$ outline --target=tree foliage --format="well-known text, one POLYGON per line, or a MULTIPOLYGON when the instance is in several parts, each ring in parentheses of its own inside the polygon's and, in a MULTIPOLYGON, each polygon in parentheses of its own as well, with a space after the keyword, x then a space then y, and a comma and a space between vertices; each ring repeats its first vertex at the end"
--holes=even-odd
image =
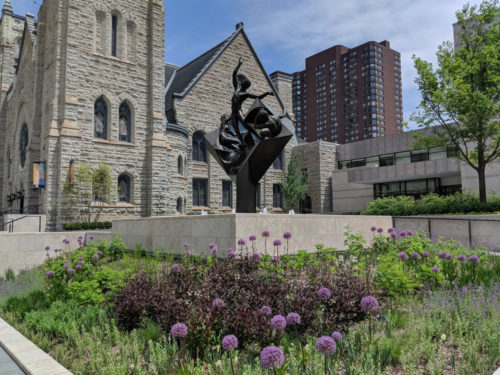
POLYGON ((500 80, 500 32, 498 0, 483 1, 479 7, 466 5, 456 15, 459 28, 459 39, 458 48, 454 49, 452 42, 446 42, 437 48, 437 69, 433 68, 432 64, 413 55, 414 65, 418 74, 415 80, 421 93, 422 99, 417 112, 411 116, 422 128, 430 128, 427 132, 417 133, 415 147, 440 146, 454 146, 460 151, 458 157, 478 172, 480 200, 486 202, 485 169, 488 164, 500 158, 500 124, 499 120, 500 80))
POLYGON ((286 174, 284 174, 281 184, 281 189, 283 193, 285 200, 289 203, 291 207, 295 207, 297 203, 301 200, 305 198, 306 192, 308 188, 307 179, 307 174, 299 170, 298 164, 299 160, 298 157, 292 154, 288 166, 286 174))
POLYGON ((110 190, 111 184, 110 169, 108 165, 101 162, 94 171, 88 164, 83 163, 79 163, 75 169, 74 179, 73 183, 69 181, 64 184, 64 195, 66 207, 73 211, 78 209, 79 216, 84 218, 89 223, 94 215, 94 222, 98 221, 103 209, 110 198, 110 190))

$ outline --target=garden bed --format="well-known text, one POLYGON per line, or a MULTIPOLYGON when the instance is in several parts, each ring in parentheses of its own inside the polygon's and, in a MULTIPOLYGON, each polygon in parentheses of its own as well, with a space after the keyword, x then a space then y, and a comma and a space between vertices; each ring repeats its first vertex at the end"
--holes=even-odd
MULTIPOLYGON (((11 286, 2 303, 0 315, 75 374, 272 374, 324 374, 326 365, 329 374, 491 374, 500 363, 500 258, 487 254, 486 249, 467 249, 453 242, 432 242, 427 238, 404 231, 400 233, 373 228, 376 234, 372 243, 366 244, 360 235, 346 231, 347 252, 339 253, 319 245, 314 253, 302 251, 296 256, 274 257, 270 254, 259 254, 251 238, 235 250, 222 250, 211 244, 212 257, 202 257, 185 243, 186 253, 175 258, 169 254, 148 252, 140 248, 129 254, 120 240, 95 242, 72 252, 48 250, 49 257, 43 268, 43 287, 37 277, 33 277, 33 291, 23 284, 22 291, 11 286)), ((2 289, 8 288, 15 280, 2 283, 2 289)), ((284 238, 293 241, 288 232, 284 238)))

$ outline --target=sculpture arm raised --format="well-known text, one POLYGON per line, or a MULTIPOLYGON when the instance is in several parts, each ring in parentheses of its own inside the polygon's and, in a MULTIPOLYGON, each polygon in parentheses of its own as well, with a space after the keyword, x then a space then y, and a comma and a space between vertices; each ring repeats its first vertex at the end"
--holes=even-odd
POLYGON ((233 72, 232 78, 233 80, 233 84, 235 91, 237 88, 237 74, 243 62, 243 61, 240 57, 237 65, 233 72))

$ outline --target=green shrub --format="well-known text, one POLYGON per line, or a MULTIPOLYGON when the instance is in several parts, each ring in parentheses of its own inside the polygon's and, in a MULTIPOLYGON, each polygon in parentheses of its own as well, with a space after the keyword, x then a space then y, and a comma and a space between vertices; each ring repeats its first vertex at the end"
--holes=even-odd
POLYGON ((50 301, 42 290, 36 290, 29 293, 25 296, 11 296, 5 301, 4 308, 8 311, 12 312, 18 317, 22 319, 25 315, 27 313, 34 310, 42 310, 48 308, 50 305, 50 301))
POLYGON ((10 281, 14 281, 15 279, 15 274, 13 270, 9 267, 5 272, 5 280, 10 281))
POLYGON ((109 229, 112 228, 112 223, 108 221, 104 222, 80 222, 70 223, 64 224, 63 229, 68 231, 81 230, 105 229, 109 229))
POLYGON ((384 215, 399 216, 418 215, 441 214, 459 213, 484 212, 495 212, 500 210, 500 195, 491 195, 486 203, 480 203, 478 195, 470 193, 455 193, 457 194, 446 196, 440 196, 432 194, 423 197, 417 200, 409 196, 403 196, 379 198, 369 203, 366 209, 360 214, 367 215, 384 215))

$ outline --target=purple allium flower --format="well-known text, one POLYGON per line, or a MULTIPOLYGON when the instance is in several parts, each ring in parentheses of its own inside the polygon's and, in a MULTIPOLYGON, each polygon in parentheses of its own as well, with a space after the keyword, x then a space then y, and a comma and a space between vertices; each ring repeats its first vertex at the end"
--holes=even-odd
POLYGON ((77 240, 79 241, 83 241, 83 236, 79 235, 81 236, 78 236, 77 240))
POLYGON ((229 248, 227 251, 227 254, 228 258, 233 258, 235 257, 235 253, 233 249, 229 248))
POLYGON ((192 254, 193 253, 189 250, 185 250, 184 255, 187 256, 191 256, 192 254))
POLYGON ((65 262, 67 263, 64 263, 63 268, 68 269, 69 269, 70 266, 69 263, 65 262))
POLYGON ((51 270, 45 273, 47 274, 44 274, 48 277, 53 277, 55 274, 55 272, 51 270))
POLYGON ((376 229, 377 233, 383 233, 383 228, 378 228, 376 229))
POLYGON ((280 259, 279 256, 272 256, 271 258, 271 262, 275 264, 279 263, 280 259))
POLYGON ((411 230, 407 230, 406 233, 407 236, 413 236, 413 232, 411 230))
POLYGON ((321 287, 317 292, 317 296, 320 298, 329 298, 331 297, 331 293, 329 289, 325 287, 321 287))
POLYGON ((336 332, 333 332, 331 336, 332 336, 332 338, 336 341, 341 341, 342 339, 342 334, 340 332, 334 331, 336 332))
POLYGON ((261 353, 261 357, 260 361, 262 367, 266 369, 273 368, 280 368, 283 366, 285 359, 283 352, 279 347, 273 346, 268 346, 263 349, 261 353))
POLYGON ((397 233, 395 231, 391 231, 393 232, 390 232, 392 238, 396 238, 397 237, 397 233))
POLYGON ((79 256, 78 261, 83 261, 84 259, 84 257, 80 257, 79 256))
POLYGON ((277 239, 273 241, 273 245, 276 246, 281 246, 281 241, 278 239, 277 239))
POLYGON ((429 257, 430 253, 427 251, 425 251, 421 254, 425 257, 429 257))
POLYGON ((249 237, 249 241, 254 241, 258 238, 254 235, 250 235, 249 237))
POLYGON ((406 252, 399 252, 398 254, 398 258, 403 261, 409 260, 408 259, 408 254, 407 256, 406 252))
POLYGON ((286 239, 288 239, 292 237, 292 236, 291 232, 286 232, 283 234, 283 238, 286 239))
POLYGON ((62 243, 63 242, 64 244, 68 244, 71 242, 67 239, 63 239, 62 243))
POLYGON ((186 336, 188 332, 188 330, 187 326, 183 323, 177 323, 173 325, 170 331, 170 334, 175 338, 182 338, 186 336))
POLYGON ((440 273, 440 269, 437 267, 433 267, 432 270, 432 272, 436 273, 440 273))
POLYGON ((70 274, 74 274, 76 272, 75 269, 72 268, 68 270, 69 275, 70 274))
POLYGON ((396 229, 392 227, 388 228, 388 233, 392 233, 392 232, 396 231, 396 229))
POLYGON ((271 320, 271 322, 270 323, 272 328, 276 330, 282 330, 286 328, 287 322, 284 316, 280 315, 275 315, 271 320))
POLYGON ((225 304, 223 300, 219 298, 215 298, 212 303, 212 308, 215 309, 220 309, 225 307, 225 304))
POLYGON ((222 340, 222 346, 224 350, 229 351, 237 348, 238 346, 238 340, 236 336, 234 335, 226 335, 222 340))
POLYGON ((467 258, 466 257, 465 255, 461 254, 460 253, 457 257, 457 260, 461 262, 465 262, 467 258))
POLYGON ((100 258, 99 257, 97 254, 94 254, 92 257, 93 260, 96 261, 100 258))
POLYGON ((173 272, 177 272, 181 270, 181 265, 176 263, 174 263, 173 265, 172 263, 171 270, 173 272))
POLYGON ((257 253, 253 253, 251 256, 251 259, 256 261, 260 261, 262 257, 261 254, 257 253))
POLYGON ((215 247, 211 249, 211 253, 213 257, 214 255, 214 258, 217 254, 217 248, 215 247))
POLYGON ((183 247, 187 249, 188 248, 190 247, 189 243, 185 243, 184 242, 183 247))
POLYGON ((444 251, 440 251, 438 254, 438 258, 443 259, 447 258, 446 257, 446 254, 448 254, 444 251))
POLYGON ((450 253, 446 253, 445 258, 445 259, 450 260, 451 260, 455 257, 450 253))
POLYGON ((90 235, 89 238, 90 241, 93 241, 94 240, 94 236, 90 235))
POLYGON ((210 243, 209 246, 210 250, 211 249, 215 248, 216 245, 214 243, 210 243))
POLYGON ((292 312, 288 314, 286 318, 286 323, 288 326, 297 325, 301 323, 301 319, 300 315, 294 312, 292 312))
POLYGON ((237 243, 238 245, 243 246, 247 243, 246 242, 244 239, 239 239, 237 243))
POLYGON ((50 246, 45 246, 45 250, 48 251, 50 250, 50 246))
POLYGON ((375 313, 379 310, 379 305, 378 301, 375 297, 371 296, 365 296, 367 297, 363 297, 360 304, 363 311, 369 313, 375 313))
POLYGON ((264 315, 269 316, 272 314, 272 311, 270 307, 266 305, 265 305, 261 307, 260 312, 260 313, 264 315))
POLYGON ((375 226, 371 226, 370 230, 373 232, 375 232, 377 229, 377 227, 375 226))
POLYGON ((99 250, 95 253, 100 256, 104 253, 100 250, 99 250))
POLYGON ((74 267, 78 270, 82 268, 82 264, 78 263, 78 264, 74 267))
POLYGON ((420 259, 420 254, 418 252, 414 252, 411 254, 411 258, 415 260, 420 259))
POLYGON ((326 356, 329 356, 335 353, 336 349, 336 345, 335 342, 332 337, 328 336, 323 336, 319 338, 318 339, 316 343, 316 347, 318 351, 326 356))
POLYGON ((264 230, 261 235, 263 236, 261 237, 268 237, 270 236, 270 232, 268 230, 264 230))
POLYGON ((478 256, 476 255, 471 255, 469 258, 469 262, 477 264, 478 262, 479 264, 479 260, 480 260, 478 256))
POLYGON ((405 230, 401 232, 400 233, 400 237, 405 237, 407 235, 407 231, 405 230))

